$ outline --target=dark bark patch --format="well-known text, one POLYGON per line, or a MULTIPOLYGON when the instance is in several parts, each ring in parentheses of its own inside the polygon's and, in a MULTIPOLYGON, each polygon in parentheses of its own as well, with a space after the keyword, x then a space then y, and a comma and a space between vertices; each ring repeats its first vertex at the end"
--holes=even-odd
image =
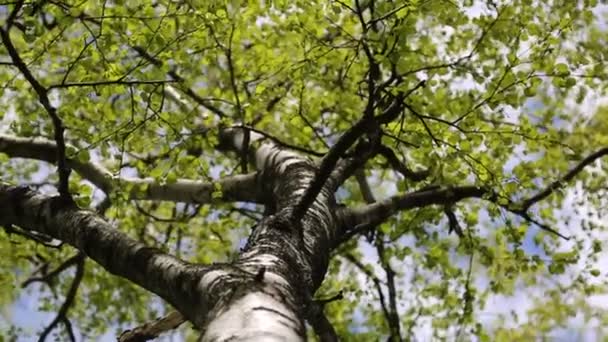
POLYGON ((29 195, 28 193, 32 190, 27 186, 17 186, 15 187, 11 187, 8 192, 10 200, 10 203, 12 203, 14 212, 17 217, 22 217, 25 213, 24 208, 19 204, 29 195))
POLYGON ((264 277, 266 269, 265 267, 261 267, 258 271, 254 278, 255 281, 259 283, 263 282, 264 277))
POLYGON ((50 199, 49 210, 50 208, 50 215, 53 216, 57 215, 60 211, 67 209, 73 209, 77 208, 76 204, 71 197, 65 196, 57 196, 50 199))

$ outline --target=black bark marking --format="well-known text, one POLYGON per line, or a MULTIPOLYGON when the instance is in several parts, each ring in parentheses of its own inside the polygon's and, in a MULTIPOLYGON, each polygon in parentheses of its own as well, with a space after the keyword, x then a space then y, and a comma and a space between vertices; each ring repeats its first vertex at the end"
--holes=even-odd
POLYGON ((29 194, 28 193, 32 190, 27 186, 17 186, 15 187, 11 187, 8 192, 10 200, 13 206, 13 211, 17 217, 22 217, 25 213, 24 209, 21 205, 21 202, 27 198, 29 194))
POLYGON ((254 280, 259 283, 263 282, 265 273, 266 272, 266 268, 262 266, 259 270, 257 274, 255 275, 254 280))

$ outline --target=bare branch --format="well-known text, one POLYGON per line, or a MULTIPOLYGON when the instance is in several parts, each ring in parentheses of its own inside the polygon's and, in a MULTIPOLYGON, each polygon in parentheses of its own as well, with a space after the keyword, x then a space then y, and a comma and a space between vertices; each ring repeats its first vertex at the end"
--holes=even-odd
POLYGON ((456 336, 456 340, 460 340, 459 339, 464 329, 465 323, 466 318, 473 312, 473 305, 474 295, 471 286, 470 287, 471 282, 473 266, 474 256, 474 249, 469 256, 467 276, 464 286, 463 301, 464 302, 462 314, 458 320, 458 332, 456 336))
POLYGON ((379 22, 387 19, 394 15, 401 10, 410 6, 411 4, 407 2, 406 1, 403 5, 396 7, 393 9, 384 14, 377 18, 372 19, 368 24, 368 25, 372 25, 379 22))
POLYGON ((454 232, 461 238, 464 236, 462 229, 453 210, 453 206, 450 204, 444 206, 444 212, 448 218, 449 229, 448 234, 454 232))
POLYGON ((40 244, 48 248, 59 249, 62 247, 62 243, 57 244, 51 237, 35 232, 28 231, 12 225, 3 227, 8 235, 14 234, 30 240, 40 244))
POLYGON ((308 154, 317 157, 322 157, 327 153, 323 152, 319 152, 311 150, 306 148, 291 144, 287 142, 283 141, 268 133, 250 126, 244 125, 237 126, 238 127, 245 129, 258 134, 270 140, 277 145, 281 146, 281 147, 308 154))
MULTIPOLYGON (((338 238, 335 244, 336 246, 349 239, 355 234, 363 233, 375 228, 379 224, 383 222, 398 211, 403 210, 437 204, 448 206, 467 198, 480 198, 491 202, 541 228, 566 240, 571 238, 560 233, 547 225, 542 223, 530 216, 528 210, 534 204, 546 198, 556 190, 561 188, 583 170, 587 166, 596 160, 608 154, 608 146, 593 153, 585 158, 562 177, 534 195, 517 203, 503 198, 499 200, 499 195, 492 189, 486 187, 470 186, 449 187, 445 188, 434 186, 404 195, 399 195, 359 208, 341 210, 338 214, 342 223, 342 234, 338 234, 338 238)), ((457 223, 452 211, 446 210, 450 223, 451 229, 458 230, 457 223)))
POLYGON ((378 116, 377 120, 379 124, 386 124, 396 119, 398 115, 404 107, 404 100, 406 99, 418 89, 426 86, 426 80, 420 80, 415 86, 410 89, 405 93, 398 93, 391 104, 383 114, 378 116), (390 107, 393 110, 388 110, 390 107))
POLYGON ((69 338, 69 341, 72 342, 77 342, 74 333, 71 322, 67 317, 65 317, 62 319, 62 323, 63 323, 69 338))
POLYGON ((505 205, 499 204, 498 195, 492 190, 487 188, 474 186, 461 186, 459 187, 433 187, 426 189, 403 195, 394 196, 384 200, 358 208, 344 210, 340 212, 340 219, 342 222, 342 234, 338 234, 338 239, 335 243, 336 246, 347 240, 355 233, 363 233, 375 227, 399 211, 431 205, 448 205, 467 198, 480 198, 494 203, 536 225, 568 241, 569 237, 558 232, 550 227, 539 222, 530 217, 528 213, 519 209, 517 205, 512 203, 505 205))
POLYGON ((304 194, 296 205, 292 215, 293 221, 298 221, 303 217, 310 206, 322 189, 335 167, 338 161, 346 151, 360 137, 366 132, 371 121, 367 116, 365 116, 360 120, 338 139, 336 143, 322 160, 312 181, 304 194))
MULTIPOLYGON (((23 158, 34 159, 56 164, 56 159, 52 156, 57 154, 57 146, 55 142, 41 138, 25 138, 7 135, 0 135, 0 152, 4 153, 13 158, 23 158)), ((89 163, 82 163, 75 160, 68 160, 69 167, 75 169, 80 175, 105 191, 111 187, 111 175, 107 170, 89 163)))
POLYGON ((391 334, 391 340, 401 341, 402 339, 401 334, 399 313, 397 307, 396 300, 397 302, 397 293, 395 283, 395 273, 387 259, 383 238, 383 233, 379 232, 376 240, 375 241, 376 250, 380 260, 381 266, 385 272, 386 278, 386 284, 388 292, 389 309, 388 314, 387 321, 391 334))
POLYGON ((8 32, 14 23, 15 19, 16 19, 19 12, 22 8, 25 2, 24 0, 19 0, 15 2, 14 3, 14 7, 12 11, 10 13, 6 21, 6 31, 8 32))
MULTIPOLYGON (((388 291, 388 296, 389 304, 388 308, 384 307, 385 317, 391 333, 391 340, 402 341, 399 315, 396 302, 397 296, 395 282, 395 273, 387 260, 384 245, 383 233, 378 231, 378 235, 375 241, 375 246, 383 269, 386 275, 386 284, 388 291)), ((371 193, 368 182, 364 175, 358 175, 357 180, 363 196, 368 204, 374 203, 375 199, 371 193)), ((368 231, 368 241, 374 241, 374 237, 372 231, 368 231)), ((380 297, 382 294, 380 284, 376 283, 380 297)))
POLYGON ((360 169, 355 172, 355 176, 357 181, 364 200, 367 204, 373 203, 376 201, 372 191, 365 175, 364 169, 360 169))

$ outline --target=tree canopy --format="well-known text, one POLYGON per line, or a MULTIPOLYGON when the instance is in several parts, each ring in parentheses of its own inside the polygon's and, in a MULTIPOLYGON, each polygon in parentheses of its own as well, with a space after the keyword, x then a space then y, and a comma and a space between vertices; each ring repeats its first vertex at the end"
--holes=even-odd
MULTIPOLYGON (((85 340, 134 328, 183 306, 170 293, 182 290, 163 275, 153 282, 144 271, 128 267, 167 263, 175 274, 192 263, 208 269, 238 260, 256 239, 256 225, 281 211, 280 191, 260 184, 298 175, 285 173, 292 160, 308 160, 314 177, 300 193, 286 186, 285 191, 300 197, 288 208, 293 222, 306 221, 322 198, 328 198, 333 232, 314 241, 328 257, 328 271, 312 272, 313 295, 336 335, 347 341, 449 339, 508 340, 579 334, 606 334, 606 233, 608 129, 608 108, 601 105, 607 89, 605 5, 593 0, 507 0, 201 1, 197 0, 31 1, 16 0, 0 6, 0 115, 2 119, 0 142, 0 213, 0 299, 3 336, 58 336, 85 340), (36 298, 47 319, 27 328, 17 323, 11 309, 22 296, 36 298), (89 246, 74 233, 56 227, 62 225, 84 227, 81 234, 109 237, 113 245, 89 246), (96 254, 95 248, 117 248, 113 258, 96 254), (64 213, 64 207, 87 209, 74 217, 64 213), (272 161, 262 161, 260 151, 276 151, 272 161), (121 252, 140 245, 150 249, 132 254, 121 252), (263 169, 274 162, 281 172, 263 169)), ((167 333, 195 339, 202 325, 192 312, 181 312, 191 322, 167 333)), ((321 325, 308 315, 308 337, 323 339, 321 325)), ((264 267, 254 277, 264 279, 264 267)))

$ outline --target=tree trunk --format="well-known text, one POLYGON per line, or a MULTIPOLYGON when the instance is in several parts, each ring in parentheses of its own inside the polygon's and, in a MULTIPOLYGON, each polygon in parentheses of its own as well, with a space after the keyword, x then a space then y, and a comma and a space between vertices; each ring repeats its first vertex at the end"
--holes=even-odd
MULTIPOLYGON (((285 151, 270 143, 259 144, 258 148, 250 148, 258 173, 217 184, 228 184, 230 196, 262 199, 267 208, 265 217, 253 227, 247 243, 236 260, 230 263, 205 266, 189 264, 135 241, 113 227, 95 213, 77 208, 74 203, 59 196, 42 195, 28 188, 5 185, 0 186, 0 224, 17 226, 32 233, 49 236, 74 246, 112 273, 126 278, 159 295, 173 305, 202 332, 202 341, 298 341, 306 338, 305 320, 312 305, 312 297, 324 278, 337 225, 333 182, 327 181, 304 211, 302 218, 294 218, 294 211, 315 178, 317 169, 312 162, 291 152, 285 151)), ((230 142, 235 150, 241 150, 243 131, 233 130, 223 137, 230 142)), ((148 191, 145 195, 153 197, 162 196, 148 191)), ((253 137, 252 142, 261 138, 253 137)))

